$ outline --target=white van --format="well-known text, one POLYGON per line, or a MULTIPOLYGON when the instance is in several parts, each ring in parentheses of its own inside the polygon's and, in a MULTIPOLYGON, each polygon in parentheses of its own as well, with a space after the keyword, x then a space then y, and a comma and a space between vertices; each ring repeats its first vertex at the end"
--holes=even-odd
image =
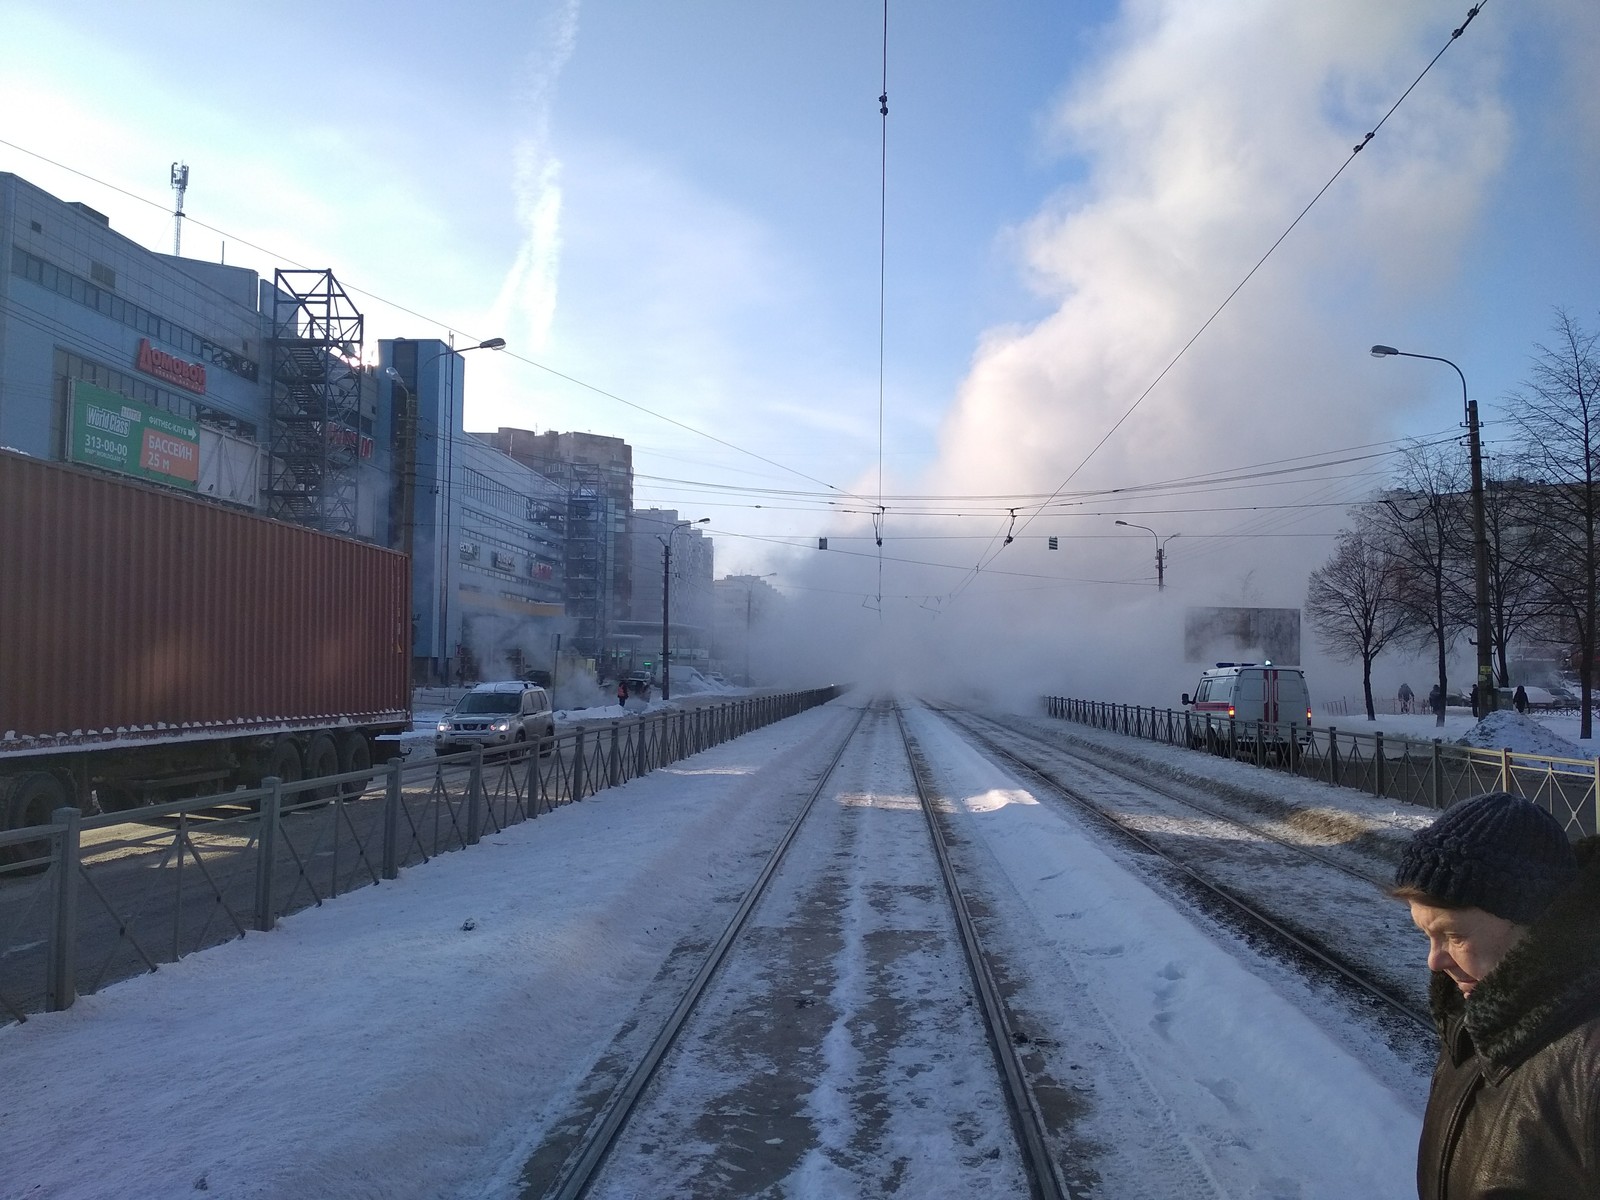
POLYGON ((1256 740, 1256 730, 1243 728, 1260 723, 1268 727, 1261 732, 1267 741, 1287 743, 1291 723, 1301 743, 1309 741, 1312 716, 1308 688, 1301 668, 1263 663, 1217 663, 1215 668, 1205 670, 1193 696, 1183 693, 1182 700, 1200 719, 1200 729, 1191 734, 1191 740, 1203 742, 1204 718, 1210 714, 1213 731, 1225 731, 1231 719, 1241 739, 1256 740))

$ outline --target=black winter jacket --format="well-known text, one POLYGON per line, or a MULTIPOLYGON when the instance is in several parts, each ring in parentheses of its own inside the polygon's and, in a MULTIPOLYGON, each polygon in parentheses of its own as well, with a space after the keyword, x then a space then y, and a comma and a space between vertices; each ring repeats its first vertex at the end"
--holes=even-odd
POLYGON ((1443 972, 1433 975, 1431 997, 1442 1046, 1423 1125, 1418 1164, 1420 1200, 1593 1200, 1600 1197, 1600 837, 1579 842, 1580 875, 1466 999, 1443 972))

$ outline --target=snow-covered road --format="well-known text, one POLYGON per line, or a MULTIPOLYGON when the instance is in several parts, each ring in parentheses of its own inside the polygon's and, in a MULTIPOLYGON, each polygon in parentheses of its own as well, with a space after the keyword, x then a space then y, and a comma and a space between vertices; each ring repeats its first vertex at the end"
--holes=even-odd
MULTIPOLYGON (((673 1004, 700 947, 716 937, 865 699, 846 697, 505 833, 255 934, 0 1031, 0 1196, 512 1196, 529 1194, 598 1080, 617 1074, 673 1004)), ((1125 857, 975 751, 933 713, 914 712, 910 723, 949 807, 963 879, 981 895, 985 925, 1007 964, 1005 983, 1075 1134, 1070 1170, 1084 1196, 1401 1197, 1413 1194, 1412 1161, 1425 1079, 1294 977, 1193 917, 1125 857)), ((1008 1132, 984 1096, 994 1070, 986 1046, 942 1007, 968 987, 963 968, 932 948, 904 960, 894 994, 873 993, 862 967, 875 930, 937 931, 937 877, 917 901, 901 822, 919 821, 901 757, 865 751, 795 860, 785 867, 756 933, 772 954, 746 953, 717 980, 728 1022, 691 1038, 661 1125, 644 1124, 605 1178, 608 1196, 677 1194, 684 1162, 724 1172, 716 1195, 978 1195, 960 1154, 1008 1132), (760 1080, 782 1080, 804 1118, 755 1140, 788 1139, 761 1161, 793 1164, 751 1185, 734 1154, 717 1157, 718 1131, 742 1119, 725 1101, 760 1080), (864 1075, 869 1029, 842 1017, 876 1001, 929 1020, 925 1044, 910 1038, 864 1075), (815 1020, 821 1054, 755 1035, 762 1025, 792 1029, 815 1020), (800 952, 796 938, 823 910, 852 917, 800 952), (863 1155, 861 1102, 876 1094, 882 1107, 863 1155), (951 1170, 890 1169, 897 1162, 951 1170)), ((1215 775, 1402 832, 1428 820, 1348 793, 1041 720, 1036 726, 1137 756, 1152 773, 1215 775)), ((976 1164, 1006 1195, 1005 1150, 976 1164)))

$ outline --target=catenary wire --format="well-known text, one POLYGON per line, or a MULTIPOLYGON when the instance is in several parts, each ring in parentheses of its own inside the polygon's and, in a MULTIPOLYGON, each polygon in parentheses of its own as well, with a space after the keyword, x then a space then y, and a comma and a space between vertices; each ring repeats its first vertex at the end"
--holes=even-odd
MULTIPOLYGON (((1453 31, 1450 38, 1391 106, 1271 245, 1132 403, 1068 474, 1053 494, 1059 494, 1121 427, 1172 370, 1288 237, 1367 145, 1483 8, 1488 0, 1482 0, 1470 7, 1462 24, 1453 31)), ((950 595, 954 600, 1003 548, 1003 544, 985 555, 950 595)), ((1024 522, 1024 529, 1035 517, 1031 513, 1024 522)))
MULTIPOLYGON (((835 492, 866 502, 866 498, 696 427, 518 353, 506 349, 503 355, 595 394, 657 419, 835 492)), ((137 201, 165 212, 167 206, 6 139, 0 137, 0 144, 137 201)), ((295 260, 191 216, 184 214, 188 223, 232 240, 270 258, 303 270, 314 270, 295 260)), ((344 283, 345 291, 369 298, 400 312, 436 326, 452 334, 461 333, 452 326, 359 286, 344 283)))

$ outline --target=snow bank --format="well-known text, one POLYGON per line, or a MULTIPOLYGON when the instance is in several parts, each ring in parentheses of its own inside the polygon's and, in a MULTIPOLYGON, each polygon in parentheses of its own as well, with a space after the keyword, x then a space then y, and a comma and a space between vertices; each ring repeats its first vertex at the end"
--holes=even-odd
POLYGON ((1498 710, 1487 715, 1455 742, 1459 745, 1494 750, 1508 749, 1515 753, 1584 760, 1588 757, 1582 747, 1552 732, 1542 724, 1513 710, 1498 710))

